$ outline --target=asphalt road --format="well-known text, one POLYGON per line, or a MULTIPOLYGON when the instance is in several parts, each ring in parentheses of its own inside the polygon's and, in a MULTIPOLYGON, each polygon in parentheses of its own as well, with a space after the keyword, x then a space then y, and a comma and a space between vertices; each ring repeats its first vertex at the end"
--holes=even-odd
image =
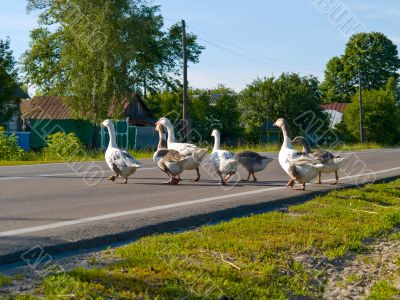
MULTIPOLYGON (((18 260, 22 252, 40 246, 50 253, 110 243, 114 241, 138 237, 142 235, 199 225, 239 213, 246 213, 267 207, 270 203, 278 201, 289 202, 300 197, 309 197, 314 192, 326 191, 333 188, 329 183, 331 175, 323 175, 323 185, 308 184, 306 192, 293 190, 285 187, 288 177, 281 169, 276 158, 278 153, 265 153, 274 158, 265 171, 256 174, 259 181, 255 183, 240 183, 240 176, 247 177, 246 172, 240 168, 239 173, 226 188, 219 186, 218 179, 210 170, 210 166, 206 163, 202 168, 200 182, 190 182, 195 176, 195 171, 185 171, 182 176, 184 180, 177 187, 161 184, 167 180, 166 176, 156 168, 152 160, 143 160, 144 166, 129 178, 128 184, 120 184, 105 180, 111 173, 105 163, 101 162, 5 167, 0 167, 0 264, 18 260)), ((400 149, 386 149, 346 153, 350 158, 340 173, 341 179, 337 187, 344 187, 390 177, 400 176, 400 149)))

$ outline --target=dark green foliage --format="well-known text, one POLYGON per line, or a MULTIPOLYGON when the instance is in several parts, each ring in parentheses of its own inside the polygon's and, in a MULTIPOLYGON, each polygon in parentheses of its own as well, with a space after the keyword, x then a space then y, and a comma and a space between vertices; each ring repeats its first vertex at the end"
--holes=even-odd
MULTIPOLYGON (((218 129, 221 133, 223 141, 231 143, 239 137, 241 132, 240 121, 240 114, 237 103, 238 98, 234 91, 221 85, 219 88, 208 91, 202 90, 189 90, 189 114, 192 124, 192 138, 194 142, 204 142, 211 141, 211 133, 213 129, 218 129), (219 94, 218 99, 214 105, 210 105, 210 94, 219 94)), ((163 91, 165 92, 150 95, 146 102, 149 107, 156 114, 157 118, 166 117, 170 119, 175 125, 182 117, 182 93, 178 92, 173 92, 163 91)))
POLYGON ((322 133, 328 125, 327 117, 321 110, 320 105, 322 101, 317 79, 313 77, 302 77, 297 74, 289 74, 285 73, 277 78, 273 77, 261 79, 257 79, 243 90, 239 98, 239 110, 241 114, 241 120, 244 126, 249 142, 259 143, 261 126, 268 118, 274 122, 278 118, 283 117, 287 119, 291 127, 293 136, 297 135, 300 131, 299 125, 303 128, 307 128, 307 124, 308 120, 301 118, 303 114, 307 115, 312 114, 315 120, 320 120, 322 127, 314 134, 322 133))
POLYGON ((324 100, 329 103, 332 102, 350 102, 352 96, 356 93, 358 84, 358 77, 361 73, 362 87, 369 90, 375 90, 384 87, 390 77, 397 79, 399 78, 398 70, 400 67, 400 60, 398 56, 397 46, 383 34, 378 32, 372 32, 370 33, 360 33, 353 35, 347 43, 345 53, 340 57, 334 57, 328 62, 325 74, 325 81, 321 84, 321 88, 324 94, 324 100))
MULTIPOLYGON (((158 6, 149 6, 146 1, 112 0, 108 1, 96 0, 69 0, 51 1, 28 0, 28 10, 39 10, 39 28, 32 31, 30 49, 24 54, 23 61, 27 81, 38 86, 39 90, 48 94, 57 94, 65 97, 77 117, 96 123, 108 116, 110 107, 114 107, 114 116, 119 117, 122 111, 122 104, 126 97, 144 88, 153 92, 166 87, 176 87, 175 75, 180 72, 181 48, 180 25, 175 25, 166 31, 163 30, 163 20, 158 6)), ((188 57, 190 62, 197 62, 202 49, 196 42, 196 36, 188 33, 188 57)))
POLYGON ((84 148, 79 139, 74 133, 67 134, 63 132, 59 132, 52 134, 47 137, 47 147, 44 148, 45 157, 48 159, 64 159, 68 161, 72 161, 75 157, 80 156, 84 153, 84 148))
POLYGON ((24 152, 22 148, 18 145, 17 140, 17 136, 13 135, 8 136, 2 127, 0 127, 0 160, 12 161, 19 160, 22 156, 24 152))
MULTIPOLYGON (((367 140, 371 142, 376 142, 382 144, 391 145, 400 142, 400 111, 396 103, 395 88, 396 86, 394 78, 390 80, 385 88, 378 90, 365 91, 363 94, 364 125, 366 128, 367 136, 367 140)), ((353 137, 357 138, 360 136, 359 125, 359 99, 357 93, 353 98, 351 103, 346 109, 344 116, 344 124, 353 137)))
POLYGON ((13 57, 13 53, 10 49, 10 39, 4 40, 6 41, 0 40, 0 122, 9 120, 18 107, 17 105, 19 100, 17 97, 16 92, 18 88, 18 75, 16 67, 16 62, 13 57))

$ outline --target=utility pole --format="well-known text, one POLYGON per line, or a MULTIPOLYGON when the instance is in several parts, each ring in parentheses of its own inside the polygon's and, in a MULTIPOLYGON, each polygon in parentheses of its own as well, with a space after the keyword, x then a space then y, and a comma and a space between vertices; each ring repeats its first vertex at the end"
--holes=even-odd
POLYGON ((187 62, 186 41, 186 33, 185 22, 186 21, 182 20, 182 44, 183 72, 183 124, 184 127, 183 130, 186 141, 190 141, 191 140, 189 135, 190 131, 190 126, 188 116, 188 91, 187 70, 187 62))
POLYGON ((361 71, 360 70, 358 78, 359 84, 359 97, 360 119, 360 139, 361 143, 365 143, 365 138, 364 123, 363 119, 364 115, 363 108, 362 89, 361 71))

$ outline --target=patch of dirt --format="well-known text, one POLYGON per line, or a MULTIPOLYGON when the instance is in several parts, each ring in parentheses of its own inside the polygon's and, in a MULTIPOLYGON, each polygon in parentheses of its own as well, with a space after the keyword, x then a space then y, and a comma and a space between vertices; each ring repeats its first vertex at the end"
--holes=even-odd
POLYGON ((113 256, 113 250, 105 250, 105 251, 90 253, 84 253, 66 257, 54 259, 50 256, 48 260, 44 260, 32 266, 24 265, 7 272, 4 274, 11 278, 12 282, 11 284, 0 286, 0 299, 12 299, 12 295, 20 295, 27 294, 40 296, 40 292, 38 290, 42 283, 44 278, 49 275, 63 273, 79 267, 90 269, 95 268, 99 268, 116 263, 121 260, 113 256))
POLYGON ((318 257, 310 255, 298 255, 295 259, 306 266, 306 268, 317 270, 321 272, 315 281, 315 285, 323 290, 322 299, 364 299, 369 295, 372 285, 376 282, 382 280, 386 280, 399 290, 399 300, 400 298, 400 240, 380 240, 368 245, 366 253, 360 254, 351 253, 342 258, 331 261, 322 256, 318 257))

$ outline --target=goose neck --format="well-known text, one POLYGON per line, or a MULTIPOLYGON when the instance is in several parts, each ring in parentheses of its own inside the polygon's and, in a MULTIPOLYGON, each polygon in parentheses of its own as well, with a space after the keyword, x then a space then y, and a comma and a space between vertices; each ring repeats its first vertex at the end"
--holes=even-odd
POLYGON ((305 141, 303 144, 303 148, 302 151, 306 154, 307 154, 311 153, 311 149, 308 143, 308 142, 305 141))
POLYGON ((174 128, 173 130, 172 126, 168 125, 165 127, 167 128, 168 136, 167 142, 170 143, 175 143, 175 139, 174 128))
POLYGON ((285 147, 292 149, 293 147, 292 143, 291 142, 291 135, 289 127, 289 125, 285 123, 284 126, 282 126, 283 137, 284 139, 283 143, 285 147))
POLYGON ((115 129, 113 124, 109 124, 107 127, 109 134, 109 147, 117 147, 116 136, 115 129))
POLYGON ((160 149, 167 148, 166 135, 161 129, 159 132, 159 141, 157 149, 160 149))
POLYGON ((213 150, 214 152, 218 150, 220 150, 220 134, 218 133, 214 135, 214 145, 213 150))

